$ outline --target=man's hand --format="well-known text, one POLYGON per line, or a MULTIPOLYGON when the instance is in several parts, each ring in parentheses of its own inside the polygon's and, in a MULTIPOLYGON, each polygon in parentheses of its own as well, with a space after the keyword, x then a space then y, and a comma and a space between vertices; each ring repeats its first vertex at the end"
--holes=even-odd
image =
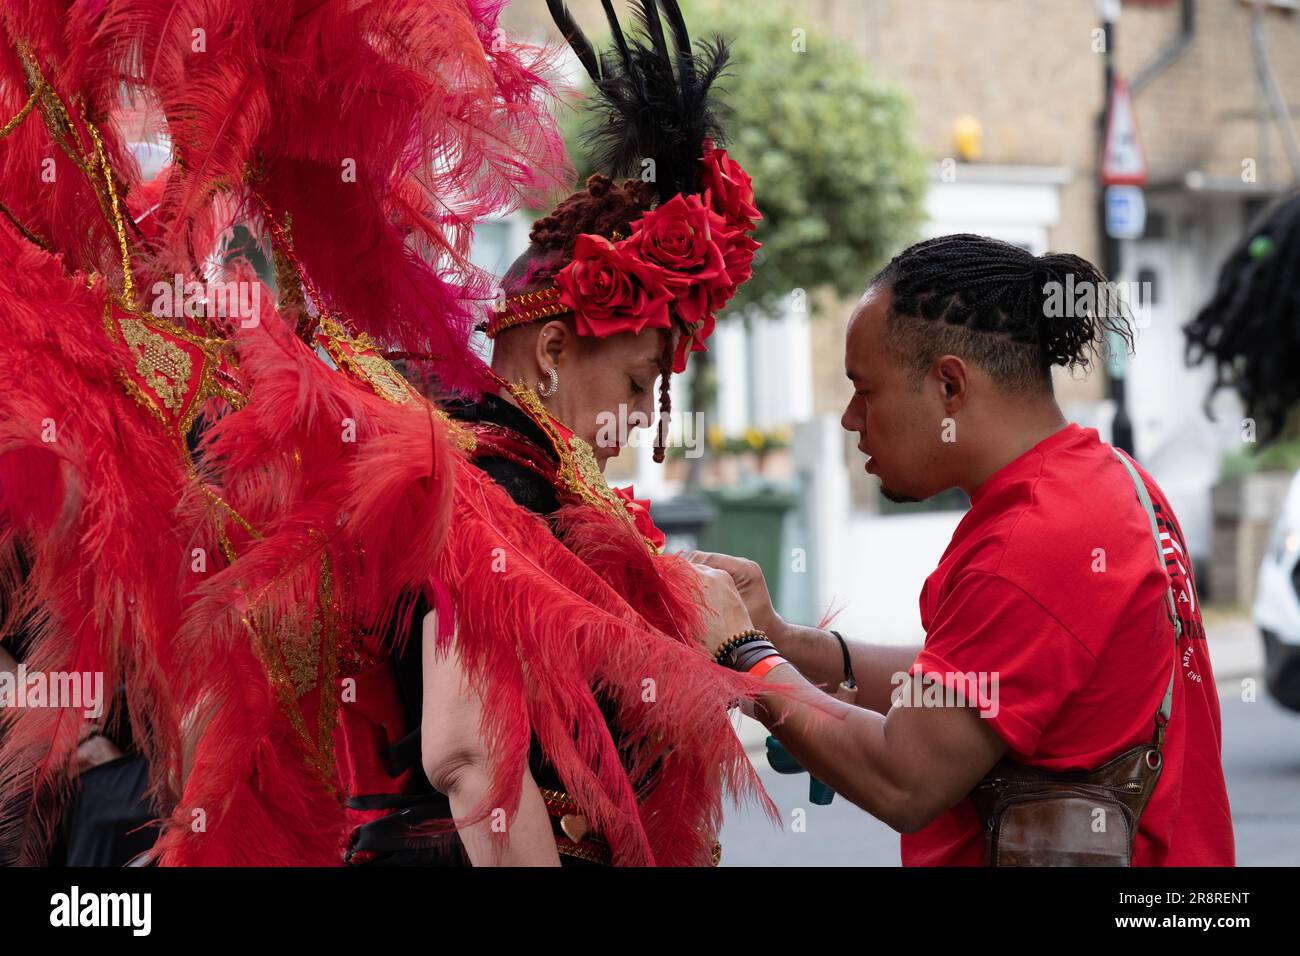
POLYGON ((697 551, 685 552, 683 556, 693 563, 724 571, 730 576, 742 600, 753 626, 764 631, 775 641, 778 633, 785 625, 784 620, 775 612, 762 569, 755 561, 723 554, 697 551))
POLYGON ((714 656, 726 641, 737 634, 753 626, 750 616, 732 578, 726 571, 700 564, 692 564, 702 585, 702 602, 711 613, 707 616, 706 630, 701 639, 710 656, 714 656))

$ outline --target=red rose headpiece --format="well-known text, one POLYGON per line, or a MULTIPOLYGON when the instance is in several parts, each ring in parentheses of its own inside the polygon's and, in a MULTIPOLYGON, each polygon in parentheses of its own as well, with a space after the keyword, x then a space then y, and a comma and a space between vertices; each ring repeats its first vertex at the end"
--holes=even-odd
POLYGON ((620 332, 678 328, 681 332, 671 370, 683 372, 689 352, 704 351, 718 312, 750 276, 753 256, 760 245, 750 237, 759 219, 750 178, 726 152, 713 146, 722 133, 708 94, 711 82, 724 68, 729 51, 721 38, 693 50, 679 9, 673 0, 640 3, 640 35, 626 38, 611 15, 616 47, 599 58, 560 0, 548 0, 555 21, 593 79, 605 122, 589 134, 596 164, 615 176, 641 170, 646 159, 654 160, 656 205, 631 224, 631 235, 579 235, 570 261, 554 275, 554 285, 504 299, 495 308, 487 327, 490 338, 503 329, 557 315, 573 313, 578 334, 604 338, 620 332), (658 11, 662 6, 675 49, 671 56, 658 11))
POLYGON ((715 315, 750 276, 752 258, 759 245, 750 236, 760 215, 754 206, 751 180, 729 155, 708 145, 700 164, 700 193, 679 193, 649 211, 632 224, 632 235, 616 240, 586 233, 577 238, 572 260, 556 274, 553 286, 505 299, 497 308, 487 330, 490 337, 506 328, 560 314, 574 313, 577 333, 602 338, 624 331, 639 332, 648 328, 672 328, 673 312, 684 330, 678 344, 673 371, 683 372, 688 352, 701 351, 715 324, 715 315))

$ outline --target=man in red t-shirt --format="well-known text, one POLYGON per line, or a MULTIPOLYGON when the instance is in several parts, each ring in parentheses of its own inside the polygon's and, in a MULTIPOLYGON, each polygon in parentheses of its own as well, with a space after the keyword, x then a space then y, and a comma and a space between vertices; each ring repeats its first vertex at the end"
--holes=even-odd
POLYGON ((765 660, 752 641, 723 660, 756 669, 788 690, 763 696, 758 714, 807 770, 900 832, 906 865, 979 865, 984 859, 984 832, 968 793, 1003 756, 1048 771, 1090 770, 1151 739, 1173 674, 1172 708, 1163 739, 1163 770, 1139 823, 1133 858, 1135 865, 1234 865, 1233 829, 1222 769, 1219 707, 1191 567, 1177 520, 1156 483, 1138 468, 1155 513, 1160 550, 1126 467, 1094 431, 1066 422, 1051 391, 1051 365, 1085 366, 1106 330, 1128 336, 1122 316, 1105 308, 1109 286, 1095 267, 1073 255, 1039 255, 984 237, 959 235, 922 242, 899 255, 877 276, 849 320, 845 369, 856 390, 843 417, 888 498, 918 501, 955 486, 967 492, 972 504, 921 594, 922 650, 850 644, 834 632, 788 624, 774 613, 758 565, 723 555, 695 555, 695 560, 730 574, 754 622, 776 647, 765 660), (1102 308, 1076 308, 1086 287, 1102 308), (807 683, 841 688, 834 701, 807 683), (1182 633, 1176 636, 1168 604, 1171 592, 1182 633))

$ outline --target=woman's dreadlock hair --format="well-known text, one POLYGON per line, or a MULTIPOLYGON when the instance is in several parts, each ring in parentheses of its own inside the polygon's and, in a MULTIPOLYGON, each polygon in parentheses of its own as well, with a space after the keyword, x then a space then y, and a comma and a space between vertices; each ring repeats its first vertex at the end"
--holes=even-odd
POLYGON ((1050 367, 1085 368, 1104 354, 1106 333, 1116 333, 1129 349, 1133 343, 1128 311, 1102 273, 1088 261, 1073 254, 1053 253, 1037 256, 1017 246, 977 234, 953 234, 915 244, 893 258, 873 279, 871 285, 893 293, 887 325, 889 345, 909 364, 918 380, 940 355, 954 354, 977 363, 1002 385, 1019 390, 1051 389, 1050 367))
POLYGON ((503 278, 504 291, 508 296, 531 291, 552 281, 555 273, 572 259, 579 234, 593 234, 612 239, 616 236, 625 237, 631 233, 631 223, 640 218, 657 200, 652 185, 636 180, 627 180, 620 185, 607 176, 596 174, 588 178, 585 188, 567 197, 548 215, 534 222, 530 234, 530 245, 512 264, 503 278))
POLYGON ((1240 395, 1249 416, 1257 420, 1264 441, 1277 437, 1300 398, 1300 193, 1276 203, 1255 222, 1224 263, 1213 296, 1185 327, 1188 364, 1197 365, 1209 359, 1215 363, 1215 381, 1205 401, 1207 405, 1220 388, 1230 387, 1240 395))

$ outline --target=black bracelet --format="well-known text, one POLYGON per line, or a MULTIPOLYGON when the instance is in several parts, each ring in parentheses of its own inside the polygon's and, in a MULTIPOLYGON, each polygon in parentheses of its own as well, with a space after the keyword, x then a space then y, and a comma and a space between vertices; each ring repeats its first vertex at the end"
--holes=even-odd
POLYGON ((842 651, 844 666, 844 686, 851 689, 857 687, 851 664, 851 658, 847 643, 843 637, 838 631, 830 630, 830 631, 840 643, 842 651))

